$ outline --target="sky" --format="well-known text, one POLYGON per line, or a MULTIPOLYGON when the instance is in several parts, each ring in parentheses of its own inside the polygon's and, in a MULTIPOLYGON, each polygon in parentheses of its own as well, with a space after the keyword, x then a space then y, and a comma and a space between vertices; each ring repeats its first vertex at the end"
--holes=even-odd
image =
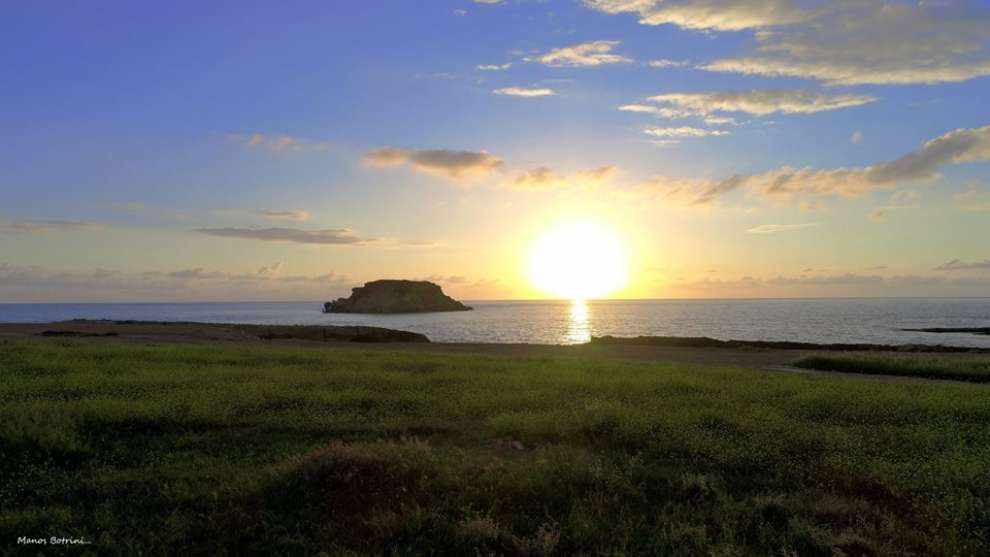
POLYGON ((456 297, 472 300, 546 298, 527 276, 528 255, 542 233, 568 223, 592 222, 618 236, 628 264, 628 280, 614 298, 714 298, 990 295, 990 7, 985 2, 852 0, 835 2, 788 0, 339 0, 303 2, 6 2, 0 13, 0 301, 325 300, 378 277, 432 280, 456 297))

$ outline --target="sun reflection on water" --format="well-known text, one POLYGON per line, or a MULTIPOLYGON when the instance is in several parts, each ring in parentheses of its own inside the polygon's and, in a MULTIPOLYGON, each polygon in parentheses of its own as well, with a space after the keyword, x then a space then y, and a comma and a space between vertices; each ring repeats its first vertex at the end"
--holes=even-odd
POLYGON ((588 304, 583 300, 573 300, 570 310, 570 317, 565 338, 565 342, 574 344, 590 342, 591 338, 590 317, 588 304))

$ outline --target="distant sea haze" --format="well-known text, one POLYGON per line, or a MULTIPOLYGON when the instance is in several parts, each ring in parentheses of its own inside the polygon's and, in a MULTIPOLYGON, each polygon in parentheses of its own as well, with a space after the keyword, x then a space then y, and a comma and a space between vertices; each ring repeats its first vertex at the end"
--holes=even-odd
POLYGON ((703 336, 726 340, 784 340, 820 343, 936 344, 990 348, 990 336, 907 332, 900 328, 965 327, 990 327, 990 298, 967 299, 677 300, 596 301, 584 302, 552 301, 469 301, 475 312, 387 315, 322 314, 321 302, 269 303, 245 302, 213 303, 102 303, 0 304, 0 322, 51 322, 77 318, 96 319, 209 322, 213 323, 370 325, 423 333, 435 342, 571 344, 585 342, 593 335, 635 336, 650 335, 690 337, 703 336))

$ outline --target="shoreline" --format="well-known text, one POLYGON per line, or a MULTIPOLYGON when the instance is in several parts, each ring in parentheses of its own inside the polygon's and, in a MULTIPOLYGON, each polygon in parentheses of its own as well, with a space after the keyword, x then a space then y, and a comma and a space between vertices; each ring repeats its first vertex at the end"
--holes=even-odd
POLYGON ((333 327, 303 325, 297 326, 179 322, 90 320, 71 320, 51 323, 0 323, 0 339, 69 339, 85 342, 115 342, 157 344, 227 344, 359 348, 366 350, 426 353, 477 354, 513 358, 563 357, 580 359, 597 358, 654 362, 667 362, 697 365, 726 365, 775 370, 790 367, 802 358, 823 353, 887 354, 911 357, 937 356, 951 358, 986 357, 990 349, 918 345, 893 346, 875 345, 835 345, 758 341, 722 341, 705 338, 675 337, 649 337, 627 338, 601 337, 592 342, 572 345, 538 344, 359 341, 324 333, 333 327))

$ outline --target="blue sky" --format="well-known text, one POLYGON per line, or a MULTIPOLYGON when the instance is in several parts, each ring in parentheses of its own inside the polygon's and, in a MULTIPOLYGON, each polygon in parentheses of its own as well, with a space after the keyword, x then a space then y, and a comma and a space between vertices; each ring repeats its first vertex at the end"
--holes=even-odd
POLYGON ((618 297, 988 295, 990 289, 990 132, 990 14, 982 3, 820 2, 721 0, 396 1, 243 3, 30 3, 0 7, 0 195, 0 299, 322 299, 377 277, 433 278, 459 296, 474 298, 541 297, 526 280, 525 251, 541 232, 557 222, 590 218, 618 231, 630 253, 632 281, 618 297))

